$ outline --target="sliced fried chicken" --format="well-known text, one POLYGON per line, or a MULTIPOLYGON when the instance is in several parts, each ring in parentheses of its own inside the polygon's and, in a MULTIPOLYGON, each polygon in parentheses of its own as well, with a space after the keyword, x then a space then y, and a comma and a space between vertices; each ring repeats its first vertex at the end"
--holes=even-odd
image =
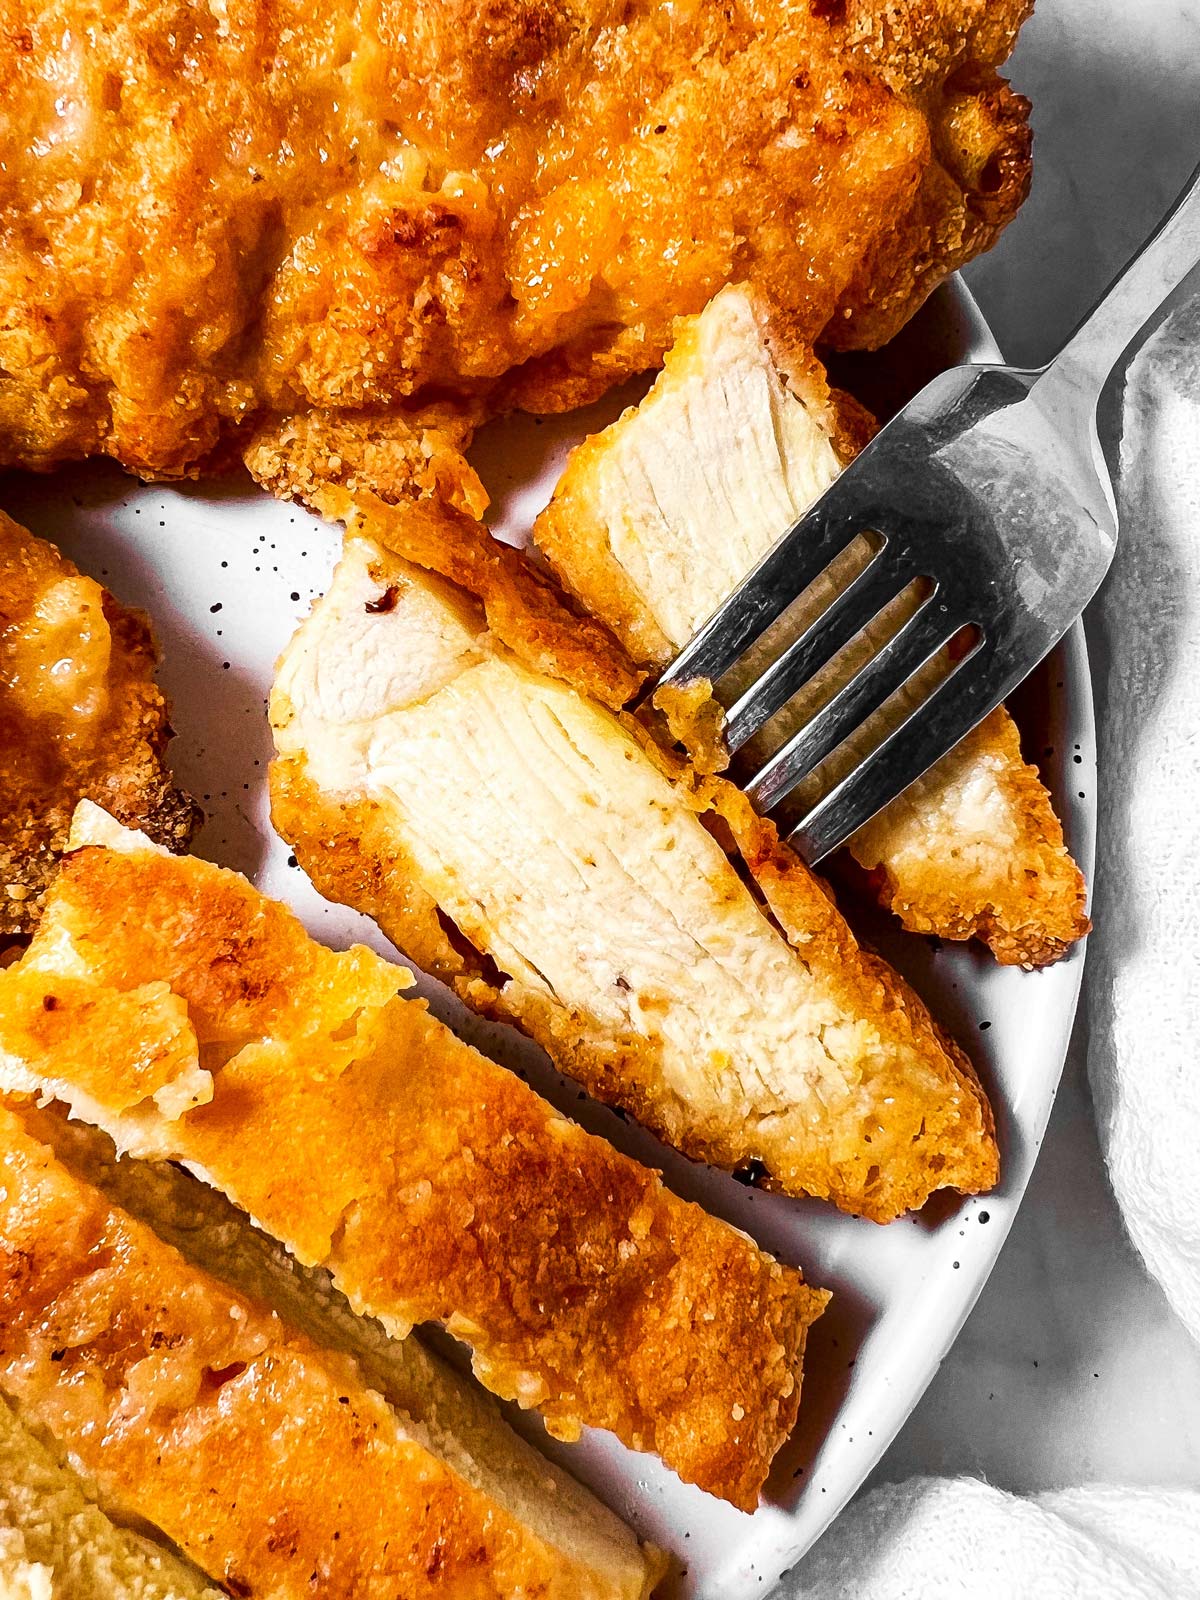
POLYGON ((19 963, 0 974, 0 1085, 55 1095, 130 1150, 189 1163, 279 1238, 302 1263, 324 1265, 355 1305, 403 1337, 416 1322, 437 1321, 469 1344, 478 1376, 496 1393, 540 1410, 553 1433, 575 1439, 583 1423, 610 1429, 632 1447, 656 1452, 684 1477, 749 1509, 797 1414, 806 1331, 828 1299, 737 1231, 670 1193, 656 1175, 559 1115, 518 1078, 461 1042, 417 1001, 395 998, 411 975, 362 948, 337 955, 312 942, 294 916, 234 874, 193 858, 171 857, 85 806, 37 936, 19 963))
MULTIPOLYGON (((378 1346, 362 1354, 329 1337, 329 1319, 314 1309, 300 1326, 255 1285, 235 1284, 243 1251, 229 1222, 173 1227, 193 1250, 206 1227, 217 1271, 188 1260, 127 1207, 140 1188, 126 1161, 114 1168, 34 1109, 0 1105, 0 1388, 25 1424, 41 1433, 92 1484, 114 1516, 155 1528, 229 1593, 292 1600, 396 1595, 484 1600, 644 1600, 663 1565, 614 1516, 476 1407, 473 1431, 448 1432, 433 1389, 412 1413, 408 1365, 401 1361, 400 1394, 392 1398, 392 1364, 378 1346)), ((177 1173, 158 1177, 168 1207, 186 1179, 177 1173)))
MULTIPOLYGON (((849 398, 830 390, 812 353, 789 342, 755 293, 737 285, 720 292, 701 315, 683 322, 663 373, 643 402, 573 452, 551 504, 536 522, 533 536, 569 589, 621 639, 635 659, 648 669, 662 668, 774 543, 828 486, 866 436, 869 422, 849 398)), ((1035 966, 1054 960, 1087 931, 1085 884, 1066 848, 1060 823, 1035 769, 1025 763, 1013 719, 999 708, 936 767, 857 834, 848 848, 874 878, 881 898, 910 928, 952 939, 982 938, 1000 961, 1035 966)))
MULTIPOLYGON (((595 1094, 624 1106, 686 1153, 728 1167, 760 1161, 781 1189, 833 1198, 841 1207, 887 1221, 943 1186, 986 1189, 997 1174, 989 1108, 963 1056, 937 1033, 921 1003, 887 967, 861 951, 822 887, 729 785, 676 769, 580 684, 596 671, 592 648, 580 641, 578 675, 560 654, 557 676, 539 660, 540 618, 521 631, 514 606, 505 639, 489 628, 474 596, 395 554, 413 523, 418 548, 437 507, 376 506, 362 519, 394 548, 355 535, 330 586, 283 656, 271 705, 278 753, 272 776, 275 821, 323 892, 369 910, 416 960, 450 978, 470 1001, 517 1022, 595 1094)), ((442 550, 470 534, 466 518, 442 511, 442 550)))

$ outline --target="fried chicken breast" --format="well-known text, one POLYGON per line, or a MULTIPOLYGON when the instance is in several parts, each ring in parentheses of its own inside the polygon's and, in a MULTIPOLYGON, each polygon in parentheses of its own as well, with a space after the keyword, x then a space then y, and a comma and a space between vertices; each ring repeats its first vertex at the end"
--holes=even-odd
POLYGON ((0 941, 32 931, 68 835, 72 813, 81 797, 96 800, 120 820, 175 848, 184 848, 199 819, 199 810, 172 782, 163 757, 170 734, 166 701, 154 681, 157 653, 146 617, 125 607, 50 544, 30 534, 0 512, 0 941))
MULTIPOLYGON (((551 503, 534 524, 533 536, 565 584, 647 670, 660 670, 826 487, 869 434, 869 421, 849 398, 830 390, 811 349, 791 343, 759 296, 742 285, 720 291, 701 315, 683 320, 663 372, 641 404, 574 450, 551 503)), ((1025 764, 1013 719, 1000 707, 927 774, 862 829, 848 845, 853 858, 871 874, 881 898, 910 929, 953 939, 982 938, 1001 962, 1038 966, 1055 959, 1087 931, 1085 884, 1064 845, 1063 831, 1035 768, 1025 764)), ((844 660, 822 678, 825 699, 854 664, 844 660)), ((772 749, 787 738, 787 708, 771 727, 772 749)), ((813 596, 814 614, 826 597, 813 596)))
MULTIPOLYGON (((413 1413, 405 1405, 406 1369, 395 1395, 387 1350, 340 1337, 317 1307, 298 1325, 294 1290, 282 1315, 256 1273, 245 1281, 245 1251, 223 1222, 185 1227, 186 1250, 208 1250, 217 1271, 187 1258, 135 1213, 142 1190, 126 1162, 116 1166, 34 1108, 0 1104, 0 1392, 96 1489, 116 1517, 151 1524, 229 1593, 301 1600, 318 1593, 330 1600, 434 1600, 644 1600, 662 1569, 660 1553, 642 1549, 618 1519, 507 1431, 481 1400, 450 1404, 461 1431, 449 1430, 430 1393, 413 1413), (473 1430, 460 1428, 474 1409, 473 1430)), ((186 1178, 159 1172, 168 1205, 186 1178)))
MULTIPOLYGON (((596 672, 588 644, 577 647, 580 677, 545 670, 540 621, 496 635, 473 596, 361 534, 368 527, 398 548, 438 510, 430 506, 375 506, 361 516, 331 585, 282 657, 271 707, 278 757, 272 771, 273 817, 322 892, 373 913, 404 950, 454 983, 473 1004, 519 1024, 592 1093, 623 1106, 688 1154, 729 1168, 760 1161, 780 1189, 830 1198, 845 1209, 886 1221, 947 1185, 975 1191, 994 1183, 997 1161, 988 1106, 964 1056, 939 1035, 916 996, 883 964, 861 950, 820 884, 728 784, 667 767, 665 756, 579 684, 596 672)), ((443 510, 440 549, 470 535, 466 517, 443 510)))
POLYGON ((871 344, 887 338, 942 276, 991 242, 1021 201, 1029 178, 1028 106, 996 76, 1030 1, 758 0, 736 7, 620 0, 337 0, 323 6, 243 0, 159 4, 159 0, 2 0, 0 20, 7 69, 0 118, 0 461, 43 468, 63 459, 105 452, 144 476, 192 473, 251 421, 317 411, 384 412, 431 388, 536 409, 570 406, 660 359, 675 314, 697 311, 725 281, 752 276, 807 338, 871 344))
POLYGON ((237 1202, 305 1264, 323 1264, 354 1305, 402 1337, 418 1322, 438 1321, 470 1346, 477 1375, 496 1393, 540 1410, 554 1434, 576 1439, 583 1423, 610 1429, 634 1448, 655 1451, 684 1478, 751 1510, 773 1457, 795 1423, 806 1333, 828 1298, 732 1228, 672 1195, 655 1175, 559 1115, 517 1077, 463 1044, 419 1002, 395 998, 411 975, 362 948, 336 955, 313 942, 293 916, 234 874, 193 858, 171 857, 85 806, 37 936, 19 963, 0 974, 0 1084, 57 1096, 134 1152, 186 1162, 237 1202))

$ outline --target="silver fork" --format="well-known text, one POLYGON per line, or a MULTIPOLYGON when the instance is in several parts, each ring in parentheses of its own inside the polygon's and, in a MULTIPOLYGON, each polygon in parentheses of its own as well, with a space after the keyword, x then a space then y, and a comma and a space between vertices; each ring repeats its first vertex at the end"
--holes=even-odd
POLYGON ((1113 558, 1119 526, 1109 469, 1120 440, 1122 379, 1135 353, 1178 303, 1200 289, 1200 168, 1163 223, 1050 364, 1034 371, 987 364, 951 369, 934 380, 890 422, 719 608, 663 673, 656 688, 707 679, 726 708, 725 743, 733 756, 783 712, 788 736, 742 783, 757 810, 785 815, 789 841, 810 864, 826 856, 947 753, 1031 672, 1075 621, 1098 588, 1113 558), (919 601, 898 630, 821 705, 797 712, 797 695, 845 649, 880 627, 879 613, 905 591, 919 601), (866 535, 868 554, 828 602, 809 606, 796 635, 781 647, 765 635, 818 579, 827 591, 866 535), (840 748, 853 763, 796 810, 796 790, 840 748), (897 712, 889 729, 861 749, 842 744, 886 705, 897 712), (904 705, 916 673, 926 682, 939 659, 947 669, 918 705, 904 705))

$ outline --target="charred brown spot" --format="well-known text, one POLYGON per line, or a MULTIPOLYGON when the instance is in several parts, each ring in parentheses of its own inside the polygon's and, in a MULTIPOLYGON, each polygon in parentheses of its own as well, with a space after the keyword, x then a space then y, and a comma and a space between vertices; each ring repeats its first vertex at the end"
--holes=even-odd
POLYGON ((51 994, 45 994, 42 998, 42 1006, 45 1011, 52 1012, 58 1008, 59 1004, 58 998, 51 994))
POLYGON ((226 1366, 217 1368, 206 1368, 201 1379, 199 1395, 202 1400, 214 1398, 223 1387, 242 1375, 247 1369, 247 1362, 236 1361, 226 1366))
POLYGON ((446 1554, 444 1542, 440 1537, 434 1545, 431 1550, 426 1563, 426 1573, 429 1578, 436 1578, 444 1568, 446 1560, 446 1554))
POLYGON ((810 0, 810 13, 813 17, 833 23, 841 23, 845 21, 846 15, 846 0, 810 0))
POLYGON ((367 601, 364 609, 369 614, 383 614, 390 613, 394 608, 398 598, 398 586, 389 584, 375 600, 367 601))
POLYGON ((390 227, 390 236, 393 243, 409 248, 426 245, 438 241, 438 236, 461 230, 463 221, 458 214, 444 205, 433 204, 418 212, 398 212, 393 216, 390 227))

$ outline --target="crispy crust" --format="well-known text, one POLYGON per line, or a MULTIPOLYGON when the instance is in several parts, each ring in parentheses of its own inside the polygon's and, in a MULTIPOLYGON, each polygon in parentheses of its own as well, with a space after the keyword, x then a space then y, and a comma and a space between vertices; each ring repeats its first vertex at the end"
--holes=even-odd
POLYGON ((819 342, 838 348, 878 348, 892 338, 944 277, 991 247, 1028 195, 1032 172, 1031 104, 993 70, 1010 53, 1020 26, 1034 9, 1031 0, 848 0, 829 8, 838 13, 849 52, 923 107, 931 137, 931 157, 907 210, 900 208, 890 230, 867 252, 857 266, 819 342))
POLYGON ((908 928, 952 939, 980 938, 1002 964, 1041 967, 1056 960, 1089 931, 1084 877, 1066 850, 1062 828, 1036 768, 1023 762, 1018 731, 1009 713, 1000 706, 948 756, 856 835, 850 847, 855 860, 873 876, 876 893, 908 928), (986 773, 995 784, 1004 829, 990 840, 973 839, 955 824, 953 807, 956 793, 986 773))
POLYGON ((314 506, 324 490, 338 487, 350 493, 368 492, 388 503, 435 494, 446 503, 473 516, 481 516, 489 503, 485 489, 463 454, 470 443, 478 417, 475 409, 467 404, 434 404, 418 409, 356 413, 316 410, 267 419, 256 426, 242 450, 244 463, 256 481, 276 497, 314 506))
POLYGON ((981 73, 942 96, 934 126, 935 160, 925 169, 914 203, 890 236, 875 247, 859 265, 820 341, 833 349, 877 349, 888 343, 946 276, 990 248, 1028 195, 1032 177, 1032 132, 1028 124, 1031 104, 995 73, 981 73))
MULTIPOLYGON (((0 1383, 25 1421, 47 1431, 120 1515, 147 1519, 231 1593, 310 1597, 315 1574, 329 1599, 391 1594, 481 1597, 612 1595, 609 1585, 535 1534, 446 1465, 368 1383, 351 1357, 318 1345, 196 1267, 62 1163, 23 1126, 19 1112, 0 1107, 0 1383)), ((648 1562, 639 1591, 643 1596, 654 1578, 648 1562)))
MULTIPOLYGON (((447 979, 476 1008, 514 1022, 537 1039, 559 1064, 600 1097, 624 1106, 686 1153, 730 1167, 761 1157, 782 1188, 830 1198, 845 1209, 888 1221, 948 1184, 972 1193, 996 1182, 997 1158, 990 1112, 974 1078, 963 1069, 961 1053, 944 1041, 902 981, 860 950, 823 888, 796 856, 779 849, 769 823, 750 825, 745 800, 720 780, 698 781, 631 723, 626 727, 649 762, 666 766, 677 804, 700 813, 736 816, 746 845, 741 858, 794 912, 778 919, 803 965, 818 974, 846 1017, 861 1018, 865 1037, 881 1043, 863 1046, 878 1076, 879 1126, 865 1142, 840 1130, 837 1150, 796 1154, 786 1137, 766 1126, 756 1131, 745 1108, 688 1106, 665 1089, 656 1045, 641 1036, 615 1037, 604 1026, 496 970, 489 948, 474 948, 463 930, 454 928, 382 806, 362 792, 324 793, 311 779, 302 753, 277 756, 271 778, 274 821, 322 893, 373 913, 390 936, 424 965, 447 979), (893 1062, 894 1081, 889 1082, 880 1060, 893 1062)), ((393 546, 401 544, 413 511, 408 507, 388 525, 393 546)), ((420 562, 419 542, 404 550, 420 562)), ((281 727, 287 722, 286 707, 278 706, 281 727)), ((730 892, 741 894, 731 873, 730 892)))
POLYGON ((66 842, 74 807, 81 798, 92 798, 129 826, 141 829, 172 849, 184 849, 201 816, 192 799, 174 786, 163 757, 171 733, 167 704, 153 677, 159 659, 147 619, 86 578, 54 546, 33 536, 0 512, 0 943, 33 930, 66 842), (35 630, 46 627, 37 607, 53 592, 70 594, 71 613, 53 618, 64 650, 81 649, 85 629, 98 658, 94 671, 77 655, 87 681, 81 691, 97 708, 88 714, 63 702, 42 707, 22 689, 42 667, 29 659, 37 647, 35 630))
POLYGON ((51 976, 16 965, 0 973, 0 1051, 27 1071, 36 1070, 48 1093, 57 1085, 69 1085, 73 1094, 103 1106, 116 1120, 152 1100, 169 1115, 211 1099, 212 1075, 199 1067, 199 1045, 184 1002, 159 980, 123 990, 100 987, 87 979, 61 974, 51 976))
POLYGON ((286 909, 265 900, 239 877, 197 860, 88 847, 70 855, 49 901, 43 931, 19 966, 0 974, 0 1036, 10 1087, 54 1091, 135 1149, 192 1163, 308 1264, 325 1264, 353 1304, 404 1334, 414 1322, 439 1321, 471 1345, 476 1372, 495 1393, 539 1408, 553 1432, 572 1439, 582 1423, 611 1429, 632 1447, 656 1451, 685 1478, 752 1510, 771 1459, 795 1422, 806 1330, 827 1299, 731 1228, 672 1195, 653 1174, 557 1114, 518 1079, 459 1041, 418 1002, 390 999, 405 974, 361 949, 339 957, 316 946, 286 909), (179 1010, 194 1028, 207 1081, 197 1086, 193 1061, 178 1061, 179 1010), (167 993, 166 1016, 148 1038, 146 1021, 154 988, 167 993), (80 1030, 102 1014, 109 1019, 100 1056, 80 1030), (64 979, 59 951, 71 948, 88 981, 64 979), (299 1169, 288 1153, 300 1147, 309 1157, 299 1169))
POLYGON ((724 282, 750 277, 798 319, 810 344, 831 321, 840 342, 876 341, 902 322, 941 276, 994 238, 1025 192, 1024 105, 991 72, 1007 51, 1025 0, 822 0, 807 7, 772 0, 750 7, 566 4, 564 0, 383 0, 368 16, 358 5, 266 8, 201 4, 193 27, 181 32, 150 0, 98 0, 87 10, 92 42, 72 81, 73 137, 60 139, 53 85, 63 33, 80 34, 80 0, 7 0, 1 18, 11 48, 4 161, 9 197, 0 218, 0 461, 45 468, 62 459, 105 452, 146 477, 196 473, 261 421, 309 411, 376 414, 430 390, 541 410, 575 405, 661 358, 675 315, 699 310, 724 282))
POLYGON ((661 1552, 639 1545, 632 1532, 583 1488, 510 1429, 492 1398, 427 1348, 418 1336, 394 1339, 375 1320, 357 1316, 323 1270, 303 1268, 280 1244, 256 1228, 228 1199, 174 1163, 122 1158, 104 1132, 69 1117, 61 1103, 41 1107, 23 1099, 16 1108, 28 1134, 48 1146, 73 1175, 104 1194, 110 1204, 150 1228, 162 1243, 178 1251, 189 1264, 305 1336, 321 1349, 351 1357, 368 1386, 389 1404, 418 1440, 451 1470, 587 1575, 587 1584, 615 1600, 638 1600, 662 1568, 661 1552))

